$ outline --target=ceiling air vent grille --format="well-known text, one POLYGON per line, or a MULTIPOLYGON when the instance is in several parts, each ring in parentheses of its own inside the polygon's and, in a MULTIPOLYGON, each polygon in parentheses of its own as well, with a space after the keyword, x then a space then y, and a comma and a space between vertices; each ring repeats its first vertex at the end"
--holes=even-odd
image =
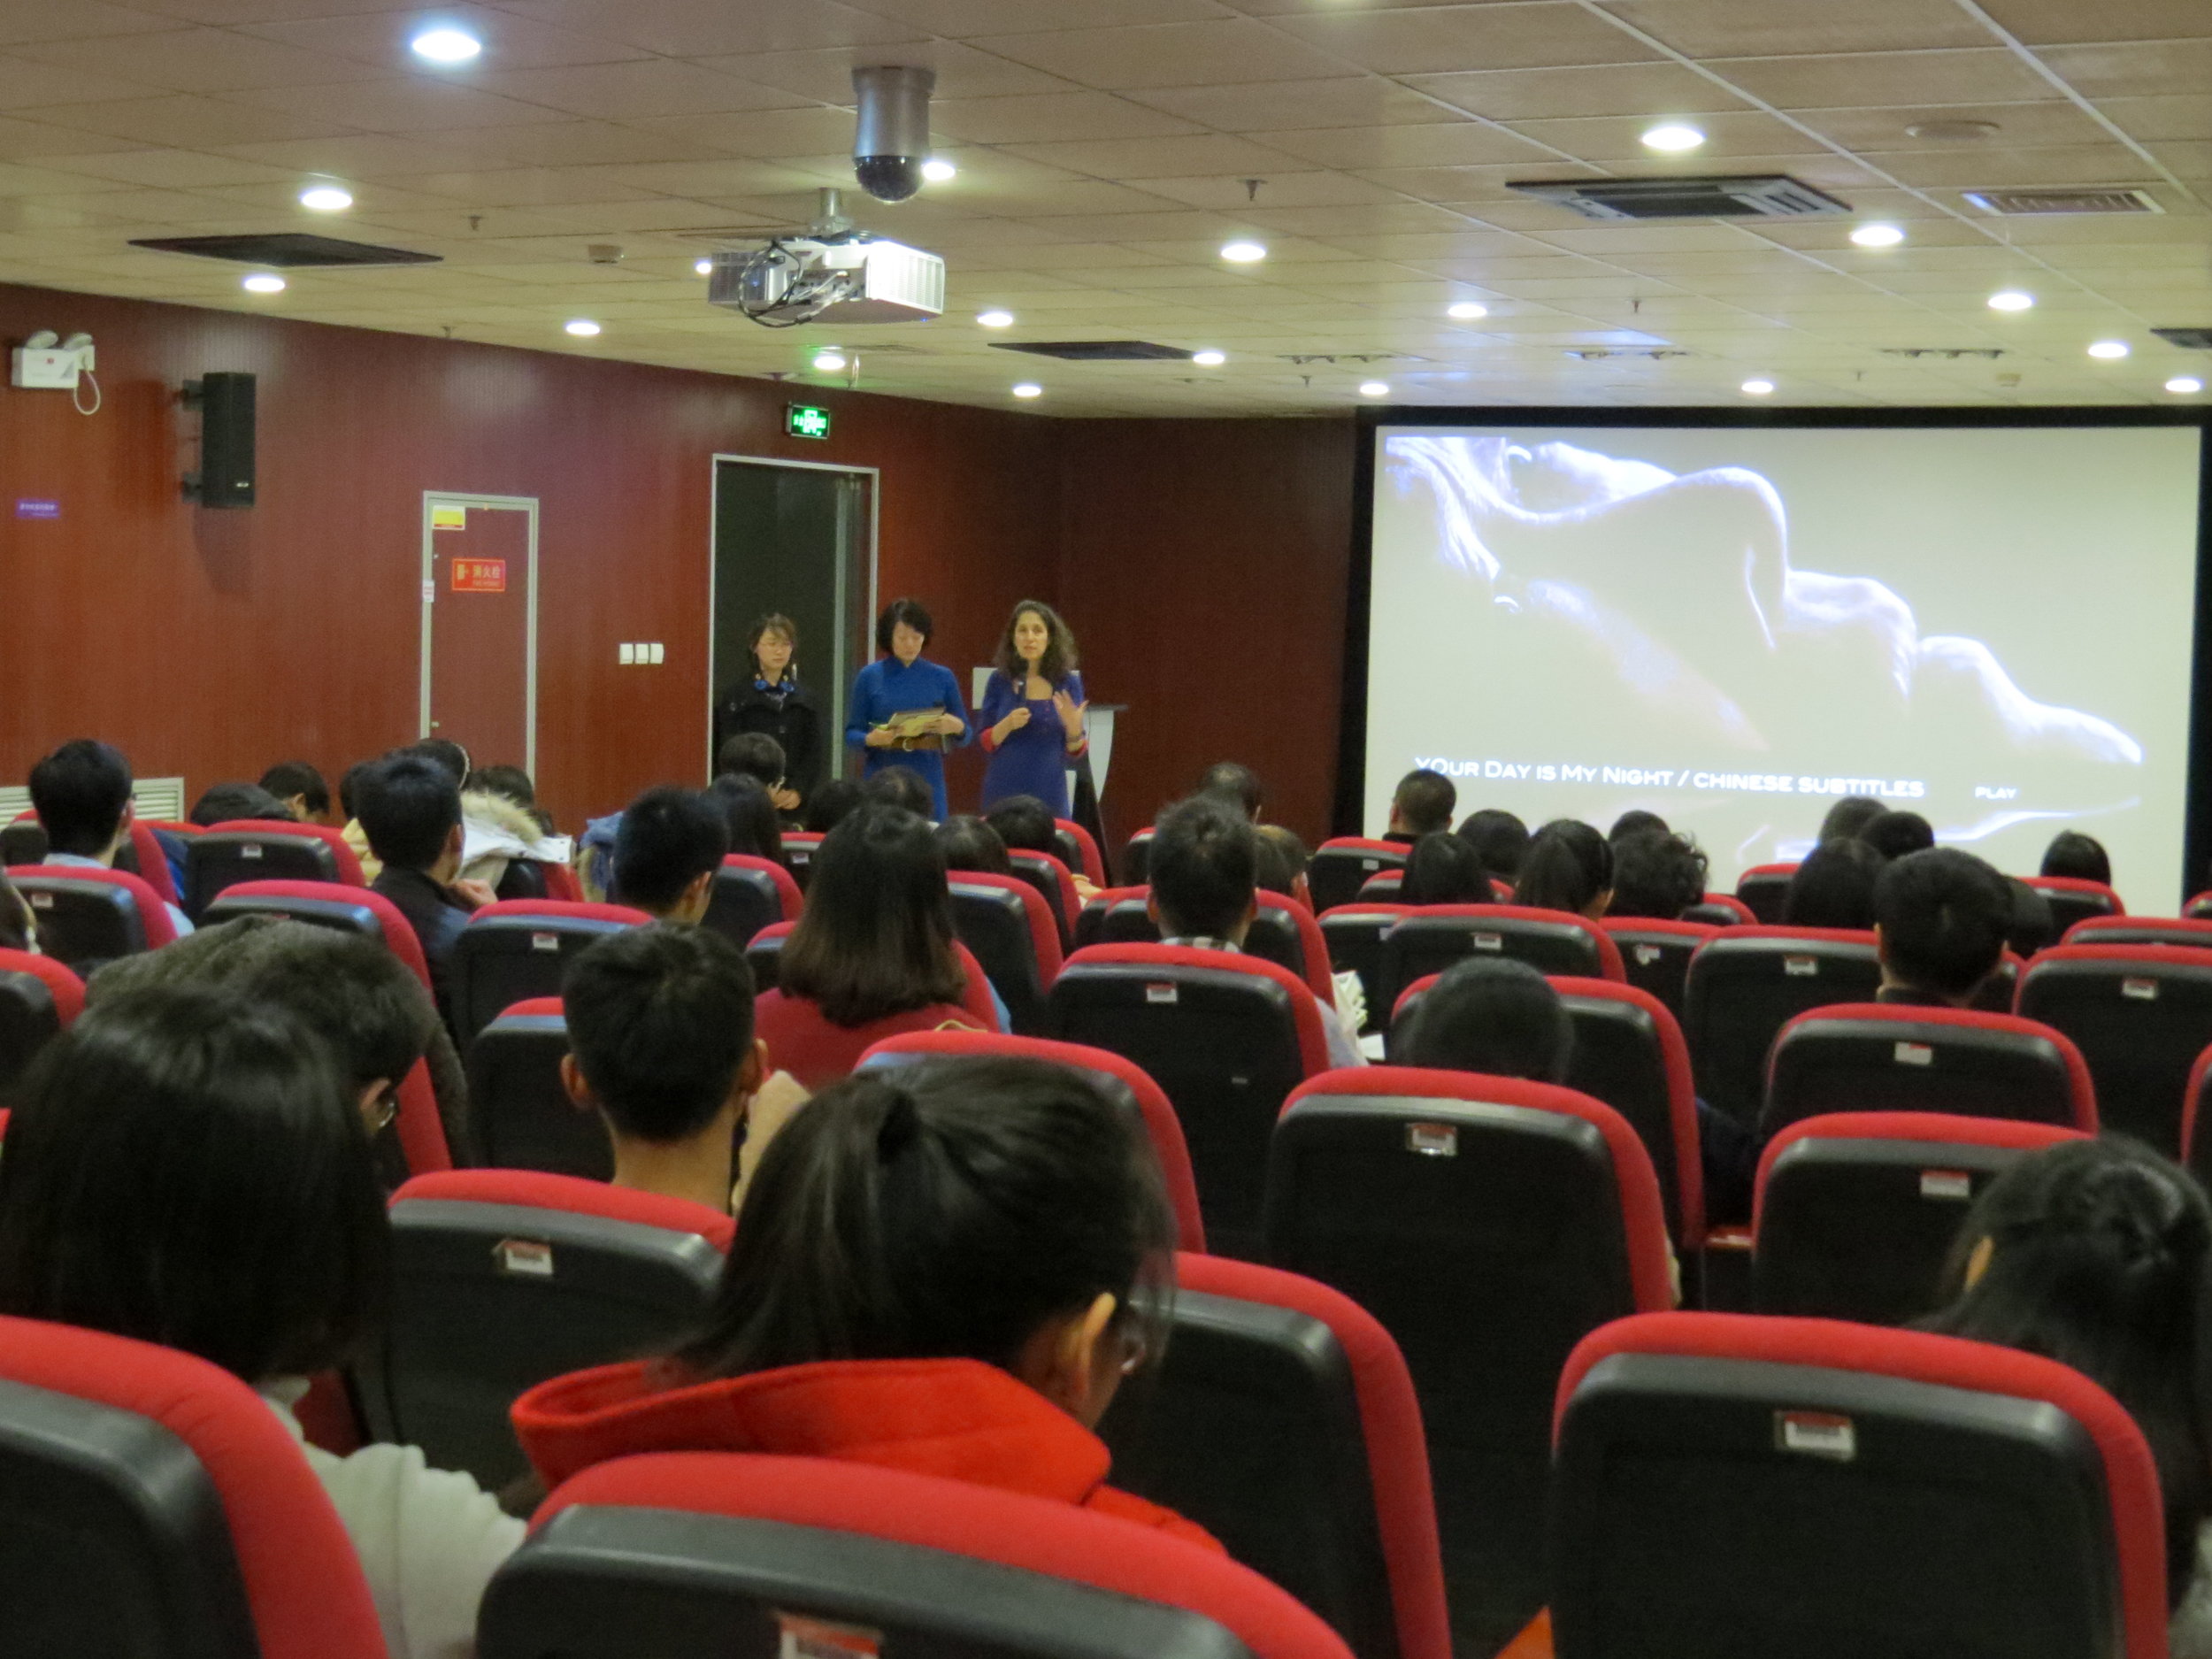
POLYGON ((2163 210, 2153 197, 2141 189, 2110 188, 2048 189, 1981 190, 1962 192, 1964 201, 1984 212, 2000 216, 2030 216, 2073 214, 2162 213, 2163 210))
POLYGON ((134 240, 132 246, 275 268, 342 267, 441 263, 441 256, 307 234, 281 233, 134 240))
POLYGON ((2180 327, 2154 327, 2151 332, 2157 337, 2170 344, 2190 349, 2212 350, 2212 326, 2184 326, 2180 327))
POLYGON ((1510 189, 1564 206, 1590 219, 1609 221, 1655 219, 1709 218, 1769 219, 1836 214, 1849 211, 1848 204, 1786 174, 1511 182, 1510 189))
POLYGON ((995 348, 1071 361, 1104 362, 1172 360, 1188 362, 1192 355, 1190 350, 1137 341, 1073 341, 1070 342, 991 342, 995 348))

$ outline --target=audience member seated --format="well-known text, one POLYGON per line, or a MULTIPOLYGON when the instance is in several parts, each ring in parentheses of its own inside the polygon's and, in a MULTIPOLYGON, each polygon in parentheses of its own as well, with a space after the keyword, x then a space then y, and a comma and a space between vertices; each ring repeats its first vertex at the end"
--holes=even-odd
POLYGON ((788 859, 782 844, 783 826, 770 792, 749 773, 726 773, 715 779, 709 795, 722 811, 726 824, 729 852, 764 859, 788 868, 788 859))
POLYGON ((580 1110, 596 1110, 607 1125, 615 1155, 611 1185, 697 1202, 722 1216, 731 1214, 765 1146, 807 1094, 787 1072, 770 1073, 768 1050, 755 1037, 754 979, 741 950, 720 934, 698 927, 659 925, 609 934, 579 954, 565 972, 561 999, 572 1051, 560 1063, 564 1088, 580 1110))
POLYGON ((463 879, 480 881, 503 897, 541 897, 542 882, 512 887, 506 879, 513 866, 529 862, 566 862, 572 850, 564 845, 557 853, 541 845, 549 836, 549 821, 534 806, 529 779, 518 768, 498 766, 472 770, 460 784, 464 833, 464 864, 459 873, 463 879))
POLYGON ((1613 852, 1613 892, 1606 916, 1678 921, 1688 908, 1702 902, 1709 873, 1709 856, 1686 836, 1648 826, 1620 835, 1618 824, 1610 841, 1613 852))
MULTIPOLYGON (((325 1045, 289 1014, 223 992, 175 988, 142 990, 94 1009, 45 1048, 22 1082, 0 1164, 0 1313, 73 1325, 179 1348, 226 1369, 256 1388, 289 1428, 310 1376, 345 1363, 364 1348, 388 1296, 390 1233, 359 1114, 325 1045)), ((460 1659, 471 1651, 479 1601, 493 1571, 520 1541, 524 1529, 465 1475, 429 1470, 415 1448, 376 1443, 342 1457, 305 1444, 301 1448, 357 1548, 393 1659, 460 1659)))
POLYGON ((913 813, 927 823, 935 820, 935 797, 927 780, 912 768, 894 764, 869 776, 862 785, 864 797, 868 801, 895 806, 913 813))
POLYGON ((2085 833, 2070 830, 2060 832, 2050 843, 2042 858, 2039 875, 2047 878, 2063 878, 2090 881, 2108 887, 2112 884, 2108 853, 2100 841, 2085 833))
POLYGON ((257 784, 235 781, 214 784, 205 790, 189 810, 188 821, 204 829, 227 821, 246 820, 297 822, 287 803, 257 784))
POLYGON ((1256 826, 1257 835, 1256 879, 1259 889, 1294 899, 1311 909, 1311 895, 1307 875, 1312 855, 1297 833, 1282 825, 1263 824, 1256 826))
POLYGON ((1819 844, 1847 839, 1857 839, 1867 826, 1887 810, 1879 800, 1863 796, 1846 796, 1835 802, 1824 816, 1817 837, 1819 844))
POLYGON ((748 1194, 705 1331, 671 1357, 598 1368, 551 1380, 525 1393, 512 1409, 518 1440, 549 1487, 594 1464, 639 1451, 731 1451, 868 1462, 1073 1503, 1217 1548, 1209 1534, 1170 1511, 1106 1485, 1110 1455, 1092 1431, 1123 1381, 1161 1347, 1160 1293, 1173 1282, 1172 1226, 1157 1167, 1143 1138, 1094 1085, 1071 1070, 1034 1061, 993 1056, 856 1076, 818 1097, 775 1139, 748 1194))
POLYGON ((1862 930, 1871 928, 1875 923, 1874 891, 1887 861, 1868 843, 1855 839, 1824 841, 1804 858, 1787 885, 1780 920, 1787 926, 1862 930))
POLYGON ((1425 768, 1411 772, 1401 780, 1394 794, 1385 840, 1409 845, 1426 834, 1449 832, 1456 803, 1456 787, 1441 772, 1425 768))
POLYGON ((0 869, 0 949, 9 949, 42 955, 34 913, 8 879, 4 869, 0 869))
POLYGON ((1593 826, 1575 819, 1558 819, 1545 826, 1532 841, 1515 885, 1515 902, 1518 906, 1568 911, 1596 922, 1609 912, 1614 879, 1614 856, 1611 847, 1593 826))
POLYGON ((541 834, 552 834, 554 827, 551 817, 538 805, 532 780, 525 770, 513 765, 495 764, 474 768, 463 782, 465 810, 469 798, 475 795, 496 796, 527 812, 541 834))
POLYGON ((1494 900, 1488 875, 1471 845, 1446 830, 1425 832, 1412 842, 1397 895, 1398 902, 1410 905, 1486 903, 1494 900))
MULTIPOLYGON (((1257 912, 1256 868, 1258 835, 1251 822, 1220 795, 1201 794, 1170 808, 1158 818, 1149 856, 1148 911, 1165 945, 1240 954, 1244 940, 1257 912)), ((1356 1025, 1348 1025, 1343 1011, 1317 998, 1332 1067, 1363 1065, 1356 1025)))
MULTIPOLYGON (((96 740, 81 739, 64 743, 34 765, 27 779, 31 803, 50 844, 44 864, 62 867, 113 868, 119 849, 128 841, 134 812, 130 764, 119 749, 96 740)), ((194 926, 175 905, 164 902, 177 937, 188 936, 194 926)))
POLYGON ((1619 815, 1606 833, 1607 841, 1617 849, 1627 838, 1654 832, 1663 834, 1670 833, 1671 827, 1660 815, 1645 810, 1631 809, 1619 815))
POLYGON ((815 791, 805 806, 804 828, 810 833, 826 835, 863 803, 866 797, 860 785, 849 779, 832 778, 815 791))
POLYGON ((1896 860, 1913 853, 1934 848, 1935 839, 1932 825, 1917 812, 1886 810, 1867 820, 1856 837, 1888 860, 1896 860))
POLYGON ((1510 959, 1468 959, 1455 964, 1424 992, 1397 1053, 1400 1064, 1471 1072, 1553 1084, 1563 1084, 1572 1056, 1572 1021, 1550 982, 1531 964, 1510 959))
POLYGON ((2058 941, 2061 933, 2052 907, 2041 890, 2016 877, 2006 877, 2013 899, 2013 915, 2008 942, 2010 949, 2023 958, 2031 957, 2038 951, 2058 941))
POLYGON ((1955 849, 1932 849, 1898 858, 1883 870, 1876 885, 1874 899, 1875 930, 1883 977, 1876 1001, 1906 1005, 1967 1007, 2000 963, 2013 918, 2013 895, 2004 878, 1980 858, 1955 849))
POLYGON ((729 848, 729 828, 720 804, 708 794, 672 787, 649 788, 625 810, 614 848, 611 899, 666 921, 696 925, 706 915, 715 877, 729 848))
POLYGON ((373 885, 381 871, 380 862, 375 856, 359 821, 359 803, 368 780, 383 763, 382 758, 357 762, 342 775, 339 786, 339 810, 343 821, 340 834, 355 854, 366 883, 373 885))
POLYGON ((464 842, 459 782, 449 768, 416 752, 403 751, 382 763, 357 786, 356 806, 364 833, 381 868, 372 887, 398 908, 418 937, 432 975, 441 1011, 451 1024, 451 1002, 447 974, 454 947, 470 913, 494 901, 491 889, 480 883, 458 880, 464 842))
POLYGON ((278 763, 267 769, 258 780, 259 787, 283 803, 289 815, 297 822, 326 825, 332 804, 331 792, 320 771, 305 761, 291 760, 278 763))
POLYGON ((716 753, 717 775, 737 774, 752 777, 772 795, 783 787, 787 762, 782 746, 773 738, 763 733, 741 732, 726 740, 716 753))
POLYGON ((1231 802, 1256 826, 1263 818, 1264 794, 1261 780, 1253 770, 1239 763, 1225 761, 1213 764, 1201 774, 1194 794, 1217 796, 1231 802))
POLYGON ((756 1027, 773 1055, 809 1088, 818 1088, 848 1074, 868 1047, 886 1037, 950 1025, 972 1028, 976 1023, 961 1003, 965 975, 957 954, 945 866, 927 821, 903 808, 870 801, 828 834, 814 855, 805 909, 780 949, 778 987, 759 996, 756 1027))
POLYGON ((972 872, 1012 877, 1013 871, 1006 844, 986 820, 972 815, 957 815, 935 826, 933 834, 949 872, 972 872))
MULTIPOLYGON (((1060 859, 1063 850, 1057 838, 1057 822, 1049 806, 1035 796, 1017 794, 995 803, 982 817, 1010 852, 1021 851, 1041 853, 1060 859)), ((1079 898, 1087 902, 1100 891, 1079 868, 1069 872, 1079 898)))
POLYGON ((2024 1156, 1987 1185, 1962 1225, 1946 1276, 1947 1306, 1918 1328, 2012 1348, 2060 1361, 2097 1383, 2134 1417, 2151 1449, 2164 1503, 2172 1654, 2176 1659, 2202 1659, 2212 1651, 2212 1474, 2196 1359, 2208 1246, 2212 1246, 2212 1209, 2190 1175, 2149 1148, 2124 1136, 2065 1142, 2024 1156))
POLYGON ((1474 847, 1486 872, 1494 879, 1511 884, 1517 882, 1532 840, 1525 824, 1514 813, 1495 808, 1477 810, 1461 822, 1455 833, 1474 847))

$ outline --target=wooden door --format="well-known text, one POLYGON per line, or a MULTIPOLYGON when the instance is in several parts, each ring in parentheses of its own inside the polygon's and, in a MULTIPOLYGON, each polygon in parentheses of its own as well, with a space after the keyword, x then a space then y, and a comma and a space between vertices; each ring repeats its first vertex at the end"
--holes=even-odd
POLYGON ((426 496, 425 536, 423 735, 450 739, 463 744, 477 764, 512 764, 534 772, 534 503, 504 497, 496 502, 426 496))

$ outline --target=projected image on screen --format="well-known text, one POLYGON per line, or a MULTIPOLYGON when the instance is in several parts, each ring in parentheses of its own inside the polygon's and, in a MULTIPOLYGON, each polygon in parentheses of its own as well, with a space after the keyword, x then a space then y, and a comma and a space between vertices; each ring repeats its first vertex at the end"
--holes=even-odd
POLYGON ((2193 429, 1838 430, 1399 428, 1378 434, 1367 771, 1368 828, 1379 829, 1396 777, 1424 764, 1455 778, 1462 810, 1502 805, 1532 822, 1570 814, 1605 826, 1622 810, 1643 806, 1697 835, 1724 882, 1747 865, 1801 856, 1835 798, 1863 794, 1927 816, 1944 841, 1972 846, 2007 870, 2032 874, 2052 833, 2074 826, 2108 842, 2122 892, 2170 908, 2180 858, 2196 536, 2198 437, 2193 429))

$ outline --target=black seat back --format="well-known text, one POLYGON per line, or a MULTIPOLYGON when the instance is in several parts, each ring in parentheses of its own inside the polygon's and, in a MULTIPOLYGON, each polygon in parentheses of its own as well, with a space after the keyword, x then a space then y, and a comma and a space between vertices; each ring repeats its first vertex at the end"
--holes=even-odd
POLYGON ((1356 902, 1362 885, 1380 872, 1390 868, 1403 871, 1410 849, 1372 844, 1335 845, 1325 842, 1313 855, 1306 872, 1315 913, 1356 902))
POLYGON ((44 1045, 60 1033, 62 1016, 51 987, 35 973, 0 968, 0 1090, 12 1084, 44 1045))
POLYGON ((380 916, 367 902, 338 895, 366 891, 359 888, 342 888, 332 895, 313 897, 269 895, 241 895, 233 890, 223 891, 207 905, 198 919, 210 927, 250 914, 267 914, 342 932, 353 933, 381 943, 384 938, 380 916))
POLYGON ((1655 996, 1678 1020, 1684 1016, 1688 966, 1697 949, 1712 936, 1708 925, 1652 922, 1640 926, 1633 918, 1615 922, 1609 918, 1603 927, 1617 948, 1628 983, 1655 996))
POLYGON ((715 871, 708 909, 702 925, 722 934, 743 950, 762 928, 784 919, 782 896, 772 877, 765 871, 726 864, 715 871))
MULTIPOLYGON (((1156 943, 1161 938, 1160 929, 1148 914, 1145 898, 1124 897, 1108 902, 1093 900, 1079 916, 1076 935, 1079 947, 1103 943, 1156 943)), ((1259 905, 1241 947, 1246 954, 1279 965, 1302 979, 1306 976, 1304 941, 1292 913, 1282 902, 1270 902, 1277 895, 1259 894, 1259 905)))
POLYGON ((2020 1015, 2050 1025, 2072 1039, 2086 1063, 2095 1088, 2101 1128, 2138 1136, 2169 1156, 2178 1156, 2180 1118, 2186 1085, 2196 1057, 2212 1041, 2212 953, 2175 947, 2110 947, 2061 946, 2039 954, 2023 976, 2018 1002, 2020 1015))
POLYGON ((528 1003, 503 1012, 473 1038, 466 1056, 471 1115, 482 1164, 492 1168, 535 1170, 603 1181, 613 1177, 613 1154, 606 1126, 597 1111, 580 1110, 569 1099, 560 1079, 560 1061, 570 1050, 565 1019, 554 999, 542 999, 555 1005, 537 1010, 528 1003))
POLYGON ((1775 1036, 1790 1019, 1816 1006, 1871 1001, 1880 984, 1880 968, 1870 936, 1740 927, 1727 931, 1701 949, 1693 959, 1686 988, 1684 1033, 1689 1046, 1700 1099, 1747 1127, 1755 1125, 1762 1107, 1766 1057, 1775 1036))
POLYGON ((955 926, 960 940, 965 943, 1005 1003, 1014 1033, 1025 1035, 1041 1035, 1044 1023, 1044 1000, 1048 990, 1021 893, 981 882, 964 880, 956 872, 949 879, 955 926))
POLYGON ((1776 925, 1782 921, 1785 902, 1790 885, 1795 872, 1795 866, 1778 869, 1756 869, 1746 872, 1736 885, 1735 896, 1751 910, 1757 922, 1763 925, 1776 925))
POLYGON ((196 919, 224 888, 243 882, 262 880, 339 881, 342 875, 335 854, 328 844, 316 836, 286 833, 281 826, 272 824, 266 835, 242 829, 206 831, 190 840, 186 849, 186 884, 181 909, 196 919))
POLYGON ((2020 1030, 2006 1017, 1993 1017, 1986 1025, 1937 1018, 1901 1019, 1847 1006, 1796 1020, 1778 1036, 1773 1047, 1760 1130, 1766 1139, 1806 1118, 1840 1112, 1924 1112, 2071 1126, 2075 1123, 2072 1077, 2064 1048, 2049 1034, 2020 1030))
POLYGON ((1389 928, 1409 910, 1395 904, 1369 905, 1357 902, 1325 913, 1317 919, 1333 971, 1356 972, 1360 979, 1367 1011, 1363 1032, 1379 1031, 1389 1023, 1390 1002, 1384 995, 1383 940, 1389 928))
POLYGON ((107 962, 149 949, 145 926, 131 893, 121 886, 73 874, 66 865, 10 871, 11 880, 32 910, 44 950, 84 978, 107 962))
POLYGON ((627 924, 603 918, 524 913, 509 915, 479 914, 461 932, 452 951, 449 979, 457 1040, 464 1045, 509 1006, 533 998, 558 995, 567 962, 598 939, 623 930, 627 924))
POLYGON ((42 824, 33 818, 19 818, 0 826, 0 866, 35 865, 43 862, 50 851, 50 840, 42 824))
POLYGON ((1066 897, 1053 856, 1021 849, 1011 849, 1009 854, 1011 874, 1033 887, 1043 897, 1055 923, 1064 953, 1073 947, 1073 930, 1066 910, 1066 897))
POLYGON ((1503 956, 1525 962, 1547 975, 1603 978, 1604 961, 1598 943, 1586 926, 1559 912, 1519 910, 1514 907, 1480 905, 1411 908, 1383 933, 1381 970, 1386 1010, 1406 988, 1470 956, 1503 956))

